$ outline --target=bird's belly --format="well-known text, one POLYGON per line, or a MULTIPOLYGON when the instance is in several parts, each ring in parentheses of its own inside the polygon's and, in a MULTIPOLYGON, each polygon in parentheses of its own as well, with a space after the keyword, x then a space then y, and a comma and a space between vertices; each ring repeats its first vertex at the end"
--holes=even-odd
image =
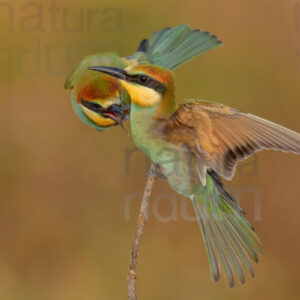
POLYGON ((190 154, 184 147, 171 147, 167 148, 162 148, 158 155, 152 160, 159 165, 161 173, 166 177, 168 181, 172 188, 180 194, 187 196, 187 197, 193 194, 200 184, 198 175, 196 171, 194 159, 190 154))
POLYGON ((187 197, 193 194, 200 184, 199 177, 196 171, 195 157, 182 145, 179 146, 169 143, 162 138, 157 136, 152 133, 151 128, 147 131, 136 130, 132 127, 132 132, 133 138, 138 148, 146 154, 151 160, 155 164, 160 167, 160 172, 164 175, 173 189, 180 194, 187 196, 187 197))

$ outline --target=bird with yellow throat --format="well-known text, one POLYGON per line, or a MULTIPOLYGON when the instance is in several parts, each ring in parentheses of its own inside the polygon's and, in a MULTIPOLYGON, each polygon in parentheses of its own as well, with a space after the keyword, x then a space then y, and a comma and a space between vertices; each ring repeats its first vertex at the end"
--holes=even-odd
POLYGON ((194 100, 182 100, 178 106, 174 95, 175 89, 174 74, 165 68, 147 64, 126 67, 126 69, 101 66, 95 66, 88 68, 118 79, 129 95, 132 103, 130 117, 132 136, 136 144, 150 159, 175 191, 191 199, 202 234, 208 257, 212 279, 218 282, 222 269, 230 287, 234 286, 237 278, 241 283, 245 283, 245 272, 254 277, 253 261, 257 263, 261 252, 259 245, 260 241, 253 228, 246 219, 242 209, 235 200, 226 190, 220 177, 231 180, 234 174, 237 163, 258 151, 271 149, 300 154, 300 134, 277 124, 251 114, 220 104, 206 101, 194 100))

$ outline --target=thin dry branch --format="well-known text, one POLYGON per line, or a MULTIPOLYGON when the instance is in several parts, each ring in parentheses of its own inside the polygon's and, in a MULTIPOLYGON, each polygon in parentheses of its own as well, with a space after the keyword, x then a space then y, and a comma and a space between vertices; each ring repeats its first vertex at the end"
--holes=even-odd
POLYGON ((136 273, 138 254, 139 249, 144 226, 147 217, 148 201, 151 194, 153 185, 156 178, 155 172, 156 170, 154 165, 152 164, 148 173, 148 176, 143 196, 141 204, 138 218, 136 228, 135 236, 132 244, 130 261, 127 278, 128 296, 128 300, 137 300, 136 291, 136 273))

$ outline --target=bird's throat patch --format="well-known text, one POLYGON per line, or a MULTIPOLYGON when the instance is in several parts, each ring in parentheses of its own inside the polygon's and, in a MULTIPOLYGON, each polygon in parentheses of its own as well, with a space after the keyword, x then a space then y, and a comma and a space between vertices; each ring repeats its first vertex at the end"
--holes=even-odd
POLYGON ((156 91, 150 88, 132 83, 128 83, 128 82, 122 80, 122 83, 124 87, 128 92, 131 98, 131 101, 136 104, 143 107, 152 106, 160 102, 161 100, 161 95, 156 91))

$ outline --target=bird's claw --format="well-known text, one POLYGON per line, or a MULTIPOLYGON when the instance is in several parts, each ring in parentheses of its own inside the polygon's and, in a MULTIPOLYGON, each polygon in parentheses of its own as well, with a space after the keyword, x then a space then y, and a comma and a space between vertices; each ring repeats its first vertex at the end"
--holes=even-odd
POLYGON ((146 173, 146 177, 147 179, 150 175, 154 175, 156 178, 160 178, 166 180, 166 177, 157 170, 155 170, 151 169, 147 171, 146 173))

